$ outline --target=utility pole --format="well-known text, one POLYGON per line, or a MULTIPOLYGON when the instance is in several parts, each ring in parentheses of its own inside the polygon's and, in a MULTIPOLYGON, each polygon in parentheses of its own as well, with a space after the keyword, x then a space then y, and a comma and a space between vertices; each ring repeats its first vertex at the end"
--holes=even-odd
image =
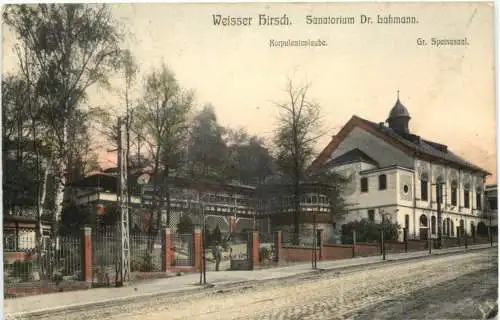
POLYGON ((381 226, 381 246, 382 256, 382 260, 386 260, 385 244, 384 233, 385 229, 384 227, 385 217, 385 213, 386 212, 382 211, 380 212, 382 221, 381 226))
MULTIPOLYGON (((317 268, 317 238, 316 217, 316 213, 313 208, 313 232, 312 241, 313 239, 312 248, 312 268, 315 269, 317 268)), ((318 213, 320 209, 319 198, 319 193, 317 196, 317 204, 318 202, 317 208, 318 213)))
POLYGON ((121 233, 120 234, 121 251, 120 278, 122 285, 129 281, 130 275, 130 249, 129 226, 128 201, 128 186, 127 145, 126 136, 127 122, 123 121, 123 118, 118 118, 118 127, 119 133, 118 138, 118 164, 119 170, 118 174, 119 182, 119 202, 121 215, 120 224, 121 233))

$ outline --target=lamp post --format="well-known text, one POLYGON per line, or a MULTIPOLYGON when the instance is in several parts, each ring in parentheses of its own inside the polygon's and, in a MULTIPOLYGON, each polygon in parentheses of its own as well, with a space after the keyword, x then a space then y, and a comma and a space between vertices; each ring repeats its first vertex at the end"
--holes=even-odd
POLYGON ((381 246, 382 256, 382 260, 386 260, 385 244, 384 240, 385 241, 384 237, 385 235, 385 215, 386 215, 384 210, 382 209, 378 211, 381 215, 382 220, 381 227, 381 246))
MULTIPOLYGON (((385 209, 379 209, 379 213, 380 213, 382 219, 381 228, 381 239, 382 259, 385 260, 386 260, 385 238, 385 224, 387 213, 383 210, 385 209)), ((395 213, 399 212, 399 209, 395 209, 394 212, 395 213)))

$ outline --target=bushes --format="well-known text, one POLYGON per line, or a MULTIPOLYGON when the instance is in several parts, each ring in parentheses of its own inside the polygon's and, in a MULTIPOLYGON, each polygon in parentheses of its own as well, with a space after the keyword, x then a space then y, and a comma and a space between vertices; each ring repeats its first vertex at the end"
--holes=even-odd
POLYGON ((152 272, 154 269, 154 264, 152 255, 148 252, 147 252, 143 255, 138 257, 134 257, 131 262, 130 266, 131 270, 131 272, 152 272))
POLYGON ((262 262, 268 261, 272 259, 272 251, 270 248, 266 247, 262 247, 261 249, 260 247, 260 252, 259 261, 262 262))
POLYGON ((33 273, 35 269, 35 265, 33 261, 29 260, 25 261, 17 260, 11 265, 10 270, 11 268, 11 272, 10 274, 14 277, 19 278, 24 282, 30 281, 32 277, 33 273))
POLYGON ((342 243, 347 244, 353 244, 352 234, 354 229, 356 232, 356 242, 378 242, 381 238, 381 228, 384 227, 384 238, 387 240, 397 240, 399 236, 400 226, 396 223, 392 223, 386 220, 383 225, 366 219, 362 219, 362 220, 350 222, 350 223, 342 225, 342 243))
POLYGON ((190 217, 186 215, 183 215, 180 219, 180 220, 177 226, 177 232, 181 234, 185 234, 193 232, 193 225, 192 221, 190 217))

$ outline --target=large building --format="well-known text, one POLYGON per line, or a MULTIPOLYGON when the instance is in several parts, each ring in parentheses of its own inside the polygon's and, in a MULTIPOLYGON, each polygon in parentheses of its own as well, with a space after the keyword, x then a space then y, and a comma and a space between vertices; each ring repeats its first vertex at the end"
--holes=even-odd
POLYGON ((409 130, 410 113, 398 98, 386 121, 377 123, 353 116, 324 149, 313 163, 312 168, 324 168, 337 171, 350 178, 350 183, 344 188, 344 195, 348 208, 348 213, 338 226, 349 221, 365 218, 379 222, 383 216, 407 228, 409 237, 426 239, 429 235, 434 238, 438 235, 438 219, 437 186, 442 185, 442 194, 440 207, 443 235, 453 237, 457 235, 457 227, 462 225, 467 233, 475 232, 478 224, 483 218, 484 198, 484 182, 488 172, 456 155, 445 145, 425 139, 409 130))

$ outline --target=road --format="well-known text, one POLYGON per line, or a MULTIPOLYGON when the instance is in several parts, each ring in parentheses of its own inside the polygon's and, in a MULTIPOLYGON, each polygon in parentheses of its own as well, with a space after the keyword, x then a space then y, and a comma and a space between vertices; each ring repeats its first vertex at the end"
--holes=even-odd
POLYGON ((133 320, 194 319, 246 320, 275 319, 288 319, 292 320, 307 319, 448 319, 482 319, 484 314, 497 299, 498 267, 498 256, 496 248, 457 255, 439 256, 424 259, 367 267, 339 272, 326 272, 277 285, 260 285, 235 291, 206 293, 193 296, 154 298, 149 300, 120 306, 82 311, 50 317, 52 319, 90 319, 97 318, 101 320, 114 319, 133 320))

